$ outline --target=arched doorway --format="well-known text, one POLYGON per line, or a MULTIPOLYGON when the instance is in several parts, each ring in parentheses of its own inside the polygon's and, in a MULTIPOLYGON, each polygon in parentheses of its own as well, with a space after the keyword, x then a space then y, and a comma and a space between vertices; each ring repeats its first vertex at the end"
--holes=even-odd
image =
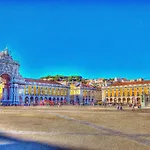
POLYGON ((10 97, 9 94, 10 96, 9 83, 11 79, 9 75, 7 74, 2 74, 0 77, 0 100, 8 101, 10 98, 10 97))
POLYGON ((34 98, 32 97, 30 97, 30 105, 33 105, 34 103, 34 98))
POLYGON ((118 102, 120 105, 121 101, 121 98, 118 98, 118 102))
POLYGON ((35 105, 38 105, 38 97, 35 97, 35 105))
POLYGON ((29 104, 29 97, 25 97, 25 101, 24 102, 25 104, 29 104))
POLYGON ((112 104, 113 99, 111 97, 110 100, 110 104, 112 104))
POLYGON ((53 103, 55 104, 56 103, 55 96, 53 99, 53 103))
POLYGON ((114 100, 114 105, 116 105, 117 101, 115 97, 114 100))
POLYGON ((63 98, 61 96, 61 100, 60 98, 61 103, 63 103, 63 98))
POLYGON ((123 104, 126 104, 126 98, 123 98, 123 104))
POLYGON ((57 103, 59 103, 59 98, 57 98, 57 103))
POLYGON ((138 104, 142 103, 140 102, 140 98, 138 96, 137 100, 137 104, 138 104))
POLYGON ((43 99, 43 97, 40 97, 40 101, 44 100, 43 99))
POLYGON ((130 104, 130 98, 127 98, 127 104, 130 104))

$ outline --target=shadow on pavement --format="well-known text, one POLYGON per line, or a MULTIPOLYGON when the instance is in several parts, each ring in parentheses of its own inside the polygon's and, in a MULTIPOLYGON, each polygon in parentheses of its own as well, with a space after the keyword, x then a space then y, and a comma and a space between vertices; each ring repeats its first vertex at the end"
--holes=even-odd
POLYGON ((0 150, 78 150, 75 148, 65 148, 52 145, 48 144, 41 143, 39 142, 31 141, 19 140, 19 139, 7 136, 2 133, 0 133, 0 150))

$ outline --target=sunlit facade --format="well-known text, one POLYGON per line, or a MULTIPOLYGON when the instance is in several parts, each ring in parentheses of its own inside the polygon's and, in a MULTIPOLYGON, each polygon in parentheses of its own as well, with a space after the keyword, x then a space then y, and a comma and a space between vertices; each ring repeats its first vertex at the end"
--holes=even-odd
POLYGON ((148 80, 146 80, 144 81, 125 82, 117 82, 111 85, 106 87, 102 87, 102 97, 103 101, 105 98, 107 101, 107 103, 119 103, 126 104, 135 103, 140 104, 144 101, 148 103, 149 103, 150 99, 149 100, 150 86, 150 81, 148 80))
POLYGON ((96 90, 94 87, 80 83, 76 84, 71 83, 73 84, 70 84, 70 102, 71 104, 76 103, 78 103, 89 104, 87 105, 91 104, 91 103, 96 101, 96 96, 95 98, 96 90))
POLYGON ((37 105, 47 100, 52 101, 55 103, 62 102, 62 103, 67 102, 69 102, 70 94, 70 87, 53 81, 47 81, 35 79, 24 78, 20 75, 19 70, 20 64, 16 61, 14 61, 7 48, 3 50, 5 51, 0 52, 0 100, 2 104, 6 104, 10 105, 15 104, 23 105, 24 104, 33 105, 37 105))

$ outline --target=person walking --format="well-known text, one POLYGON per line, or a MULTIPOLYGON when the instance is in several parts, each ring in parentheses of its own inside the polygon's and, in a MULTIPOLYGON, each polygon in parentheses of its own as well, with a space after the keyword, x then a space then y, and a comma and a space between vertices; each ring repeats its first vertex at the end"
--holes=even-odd
POLYGON ((134 104, 132 104, 132 110, 134 110, 134 104))

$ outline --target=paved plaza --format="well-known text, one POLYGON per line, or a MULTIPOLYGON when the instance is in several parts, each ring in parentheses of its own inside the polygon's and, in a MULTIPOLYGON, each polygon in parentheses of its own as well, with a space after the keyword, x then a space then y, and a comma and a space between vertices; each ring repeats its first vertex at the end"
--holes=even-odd
POLYGON ((123 111, 117 110, 113 107, 105 107, 107 108, 96 106, 73 106, 51 107, 46 106, 26 107, 28 106, 22 107, 15 106, 13 107, 0 107, 0 127, 1 131, 0 136, 0 149, 20 149, 45 149, 43 150, 52 149, 72 149, 76 150, 78 149, 109 150, 122 150, 126 149, 131 150, 135 149, 142 150, 150 150, 150 109, 145 109, 139 110, 137 109, 133 110, 126 108, 123 111))

